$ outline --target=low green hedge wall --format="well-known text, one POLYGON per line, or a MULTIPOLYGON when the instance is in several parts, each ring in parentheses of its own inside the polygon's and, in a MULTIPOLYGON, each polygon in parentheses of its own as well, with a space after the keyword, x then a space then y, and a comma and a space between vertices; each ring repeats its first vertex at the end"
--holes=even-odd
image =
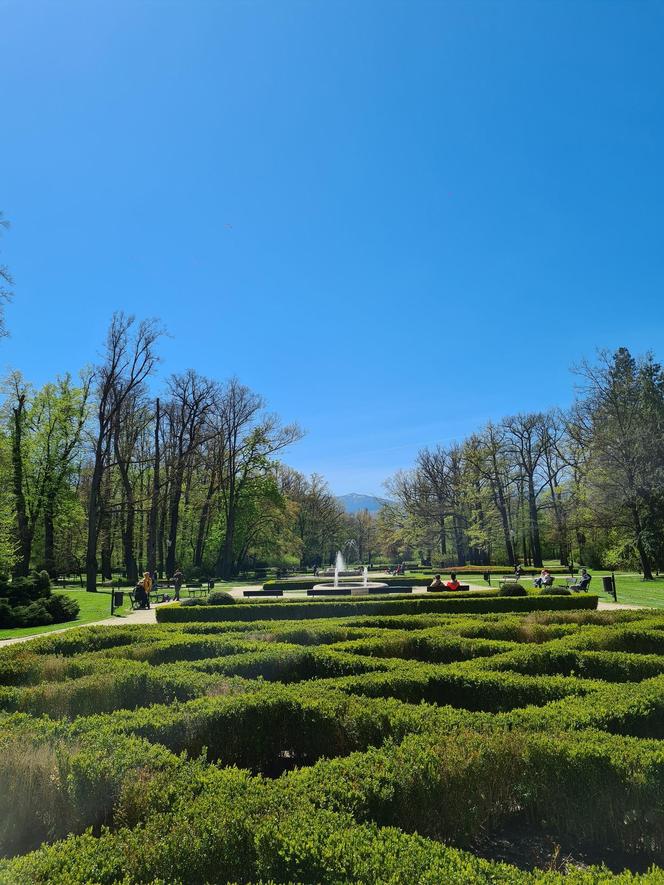
POLYGON ((0 863, 0 883, 202 883, 218 881, 412 883, 608 883, 664 883, 664 873, 614 876, 605 869, 533 873, 485 861, 440 843, 473 848, 479 831, 487 839, 519 820, 533 837, 563 841, 570 852, 607 844, 628 868, 664 857, 664 617, 643 612, 595 612, 596 597, 458 597, 250 604, 190 609, 191 614, 219 612, 213 621, 77 630, 0 650, 0 831, 0 854, 22 852, 60 838, 29 855, 0 863))
MULTIPOLYGON (((562 885, 561 873, 521 871, 504 864, 490 863, 441 844, 442 839, 468 845, 479 828, 487 833, 507 820, 516 806, 532 821, 544 821, 555 835, 604 844, 645 857, 662 850, 664 838, 659 801, 664 784, 664 757, 658 745, 593 733, 549 736, 505 731, 486 733, 455 729, 405 737, 402 743, 324 762, 274 781, 259 780, 235 769, 206 770, 197 762, 159 760, 147 759, 142 783, 132 789, 129 770, 121 775, 117 755, 111 752, 118 819, 126 824, 114 832, 74 836, 0 867, 0 881, 7 883, 162 882, 196 883, 226 881, 412 883, 546 883, 562 885)), ((661 885, 664 873, 611 875, 607 870, 591 869, 570 873, 563 881, 580 885, 645 882, 661 885)))
POLYGON ((426 664, 414 664, 408 667, 396 668, 383 673, 378 672, 342 679, 335 683, 342 690, 373 697, 389 697, 416 704, 422 702, 463 708, 473 711, 500 712, 530 705, 543 705, 574 694, 585 694, 594 687, 594 683, 569 677, 555 676, 528 677, 515 673, 495 673, 467 668, 426 664))
POLYGON ((450 613, 489 613, 543 611, 566 611, 580 609, 596 609, 598 600, 597 596, 585 595, 576 597, 550 597, 536 596, 505 598, 492 597, 484 598, 440 594, 435 597, 415 597, 407 599, 378 601, 374 600, 271 603, 258 602, 226 607, 213 607, 201 606, 194 609, 175 605, 158 608, 156 614, 158 623, 173 623, 219 621, 230 622, 239 621, 307 619, 325 617, 344 617, 358 614, 373 615, 387 614, 450 613))

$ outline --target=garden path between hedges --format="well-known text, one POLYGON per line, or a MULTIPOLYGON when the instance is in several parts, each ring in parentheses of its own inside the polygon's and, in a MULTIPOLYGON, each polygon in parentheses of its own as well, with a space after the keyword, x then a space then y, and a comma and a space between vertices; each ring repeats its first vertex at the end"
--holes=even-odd
MULTIPOLYGON (((47 632, 0 640, 0 647, 7 646, 28 641, 37 638, 46 637, 73 629, 82 629, 93 626, 119 626, 131 624, 156 624, 155 608, 173 604, 173 601, 158 604, 147 610, 137 610, 123 616, 115 616, 81 625, 71 624, 65 627, 47 632)), ((598 604, 598 610, 643 609, 649 606, 642 606, 607 602, 600 600, 598 604)), ((251 586, 246 585, 228 591, 238 599, 243 599, 243 590, 252 589, 261 589, 261 585, 251 586)), ((413 595, 425 594, 428 590, 423 587, 417 587, 413 589, 413 595)), ((306 592, 289 594, 289 596, 307 599, 306 592)), ((471 589, 485 589, 480 585, 471 585, 471 589)))

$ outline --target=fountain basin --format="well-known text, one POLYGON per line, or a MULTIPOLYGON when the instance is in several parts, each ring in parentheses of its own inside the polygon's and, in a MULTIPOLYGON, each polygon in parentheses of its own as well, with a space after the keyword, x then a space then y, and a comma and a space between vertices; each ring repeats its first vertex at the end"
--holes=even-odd
POLYGON ((352 595, 359 595, 366 594, 371 589, 375 590, 382 589, 386 589, 388 585, 381 582, 356 582, 344 581, 336 587, 329 583, 325 583, 314 585, 313 591, 325 591, 331 595, 342 590, 345 594, 349 589, 352 595))
MULTIPOLYGON (((352 570, 343 570, 338 572, 338 577, 353 577, 362 575, 363 573, 361 569, 356 569, 352 570)), ((325 577, 334 577, 335 573, 335 568, 330 568, 319 572, 319 575, 325 577)))

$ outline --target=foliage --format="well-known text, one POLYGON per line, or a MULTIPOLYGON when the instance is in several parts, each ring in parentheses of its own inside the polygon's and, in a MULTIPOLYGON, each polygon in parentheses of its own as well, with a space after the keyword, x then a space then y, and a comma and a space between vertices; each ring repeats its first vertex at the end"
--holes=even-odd
POLYGON ((234 605, 232 611, 221 611, 215 606, 201 606, 194 612, 190 612, 180 604, 157 609, 157 622, 162 623, 182 623, 192 621, 246 621, 269 619, 280 620, 359 615, 388 615, 445 612, 452 614, 463 613, 492 613, 509 611, 563 610, 597 608, 597 597, 585 594, 572 596, 568 598, 545 598, 529 595, 525 598, 500 599, 494 591, 475 598, 453 592, 431 594, 426 597, 378 600, 329 600, 276 602, 256 602, 234 605))
MULTIPOLYGON (((94 882, 318 881, 496 883, 604 885, 662 884, 664 872, 611 874, 605 867, 530 872, 473 855, 480 842, 525 821, 531 837, 567 844, 571 854, 609 843, 627 869, 655 862, 664 852, 664 823, 660 799, 664 785, 664 616, 640 611, 597 612, 577 598, 549 598, 547 611, 453 614, 446 611, 322 617, 307 621, 236 621, 227 624, 139 625, 73 630, 0 651, 0 851, 0 883, 94 882)), ((523 604, 521 599, 492 600, 496 603, 523 604)))
POLYGON ((519 597, 528 596, 527 591, 521 584, 514 582, 507 582, 502 585, 499 590, 499 595, 503 597, 519 597))
POLYGON ((207 598, 206 603, 208 605, 225 605, 234 604, 235 600, 233 596, 225 591, 218 590, 210 593, 207 598))

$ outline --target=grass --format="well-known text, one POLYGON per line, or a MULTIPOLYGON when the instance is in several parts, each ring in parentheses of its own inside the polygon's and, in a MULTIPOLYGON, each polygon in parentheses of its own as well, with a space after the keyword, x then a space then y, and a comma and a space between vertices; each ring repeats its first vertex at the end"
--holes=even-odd
MULTIPOLYGON (((102 589, 99 585, 96 593, 86 593, 77 582, 63 591, 61 584, 53 587, 53 593, 64 593, 79 602, 80 610, 77 620, 60 623, 33 627, 13 628, 0 629, 0 640, 17 638, 36 635, 70 627, 77 627, 110 617, 110 590, 106 588, 102 589)), ((129 588, 122 588, 124 592, 124 608, 115 610, 118 616, 123 616, 131 611, 128 601, 129 588)), ((215 589, 230 589, 238 583, 251 583, 234 581, 228 582, 215 580, 215 589)), ((181 593, 183 599, 190 595, 184 586, 181 593)), ((164 592, 173 593, 172 589, 163 588, 164 592)))
MULTIPOLYGON (((653 608, 664 609, 664 577, 658 577, 652 581, 643 581, 640 575, 632 573, 615 573, 617 600, 620 604, 649 606, 653 608)), ((593 578, 590 589, 594 593, 598 595, 601 601, 613 602, 612 597, 603 592, 601 576, 612 575, 612 571, 604 570, 590 570, 593 578)), ((564 585, 564 576, 554 575, 556 585, 564 585)), ((531 586, 531 576, 522 578, 522 583, 527 587, 531 586)), ((491 586, 498 586, 498 576, 491 575, 491 586)), ((578 568, 575 568, 576 572, 578 578, 578 568)), ((477 580, 478 584, 485 583, 477 580)))
MULTIPOLYGON (((0 629, 0 640, 35 635, 69 627, 79 626, 110 617, 110 591, 99 591, 95 593, 88 593, 82 590, 73 590, 67 589, 66 595, 72 597, 79 603, 80 609, 78 618, 73 621, 34 627, 0 629)), ((122 610, 122 614, 128 612, 127 598, 125 594, 125 606, 122 610)))

